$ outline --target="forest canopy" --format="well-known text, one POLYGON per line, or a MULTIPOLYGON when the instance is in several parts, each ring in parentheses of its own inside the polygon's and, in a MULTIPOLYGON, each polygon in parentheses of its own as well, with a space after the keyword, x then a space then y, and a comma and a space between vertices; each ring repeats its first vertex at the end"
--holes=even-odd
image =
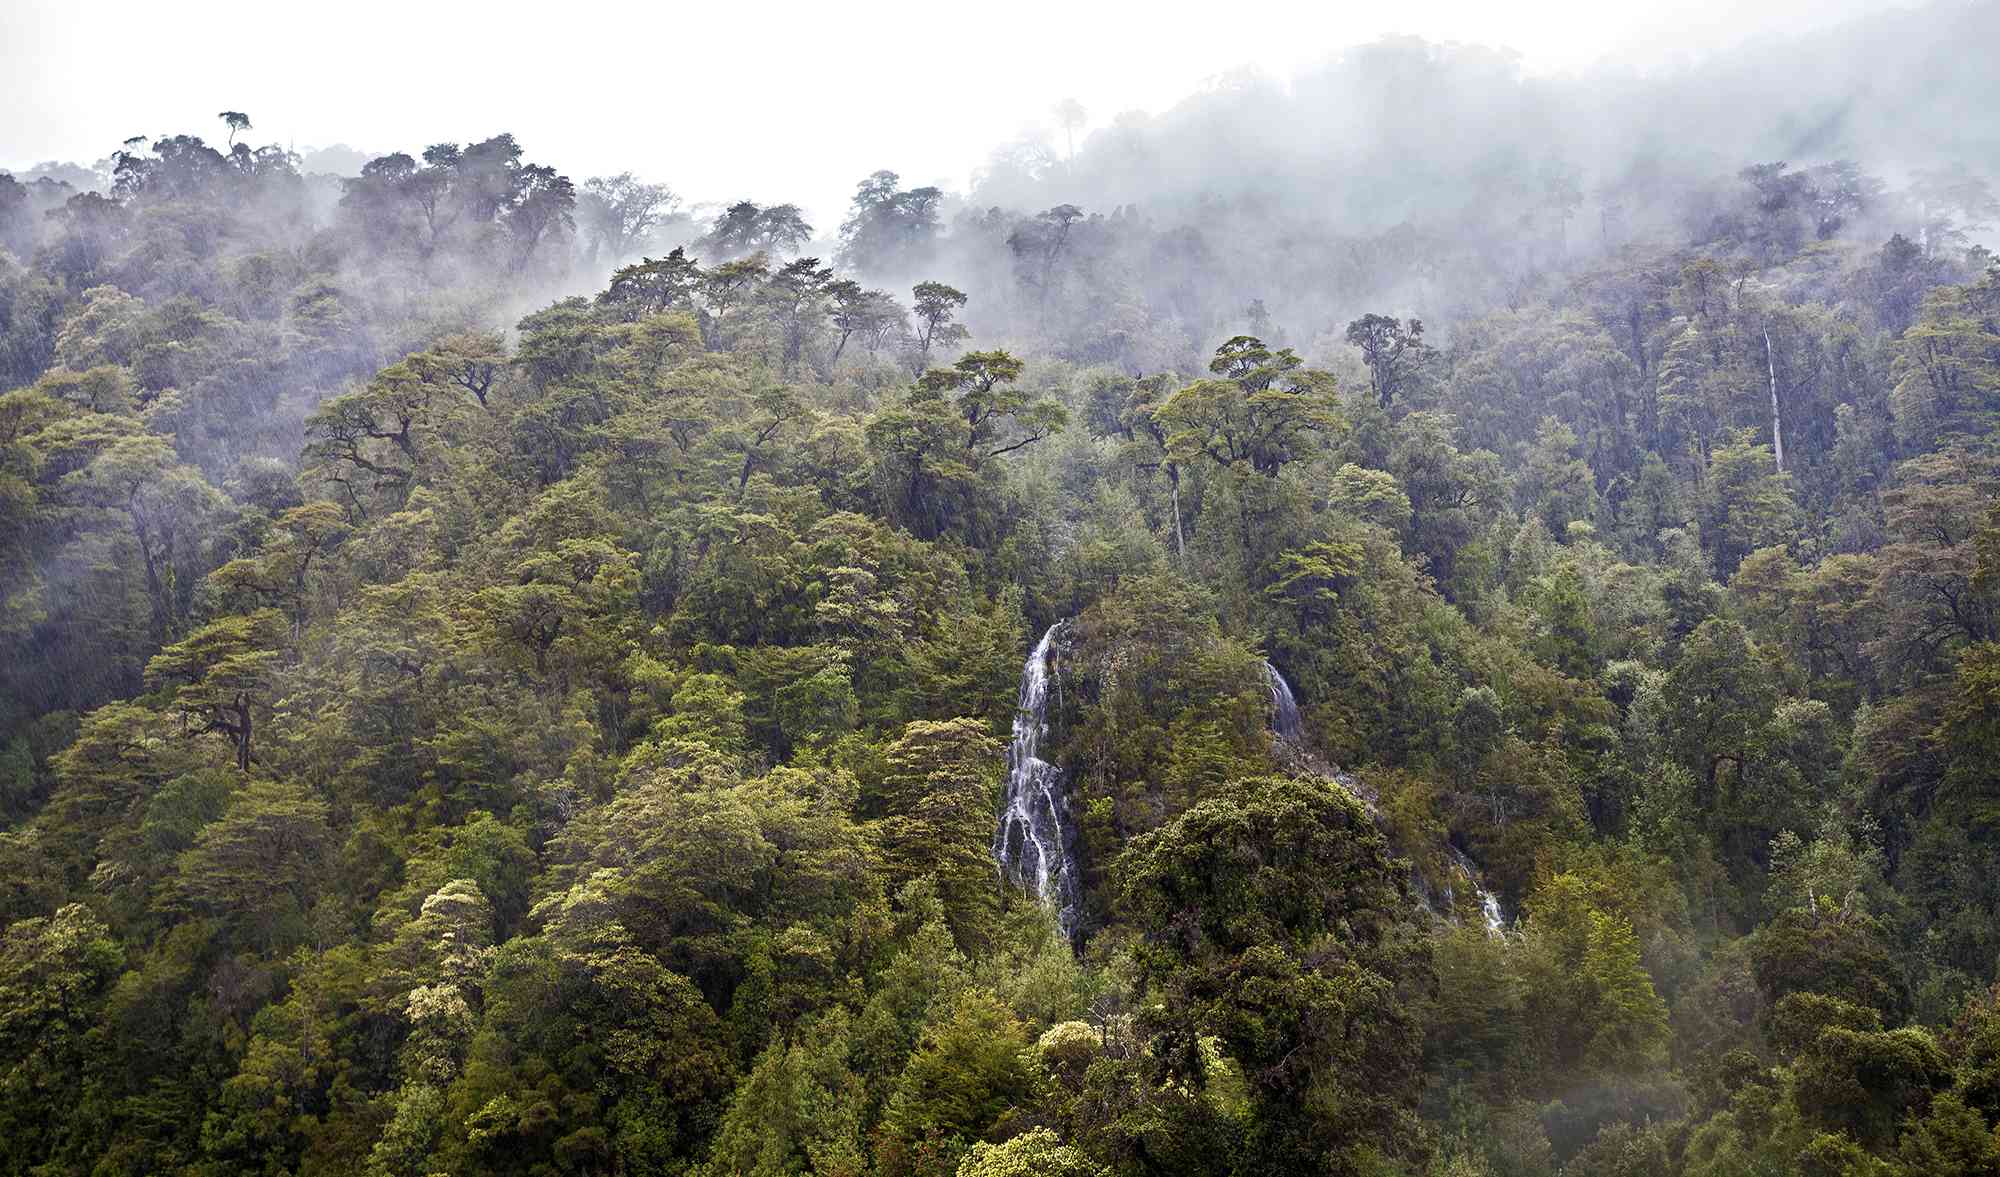
POLYGON ((872 172, 836 224, 775 193, 701 206, 637 172, 581 177, 504 131, 318 166, 259 135, 253 110, 0 182, 0 1174, 669 1174, 689 1177, 1262 1174, 1572 1177, 2000 1173, 2000 284, 1989 128, 1883 137, 1929 77, 1976 104, 1994 76, 1924 72, 2000 20, 1992 6, 1942 5, 1875 87, 1879 106, 1820 121, 1860 26, 1785 50, 1822 73, 1712 144, 1651 149, 1659 96, 1743 94, 1753 77, 1729 58, 1578 119, 1539 82, 1480 50, 1397 39, 1356 50, 1281 92, 1243 81, 1037 152, 1012 144, 962 193, 872 172), (1301 118, 1360 108, 1410 121, 1268 146, 1264 171, 1213 166, 1301 118))

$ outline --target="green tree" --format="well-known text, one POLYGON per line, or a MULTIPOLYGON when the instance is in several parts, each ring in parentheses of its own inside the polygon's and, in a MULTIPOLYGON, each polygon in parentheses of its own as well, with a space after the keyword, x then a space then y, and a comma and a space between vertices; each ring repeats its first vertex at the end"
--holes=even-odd
POLYGON ((614 175, 588 178, 580 187, 577 199, 577 211, 591 240, 591 253, 614 263, 629 257, 661 221, 672 215, 679 198, 666 184, 641 182, 629 171, 614 175))
POLYGON ((959 1165, 956 1177, 1104 1177, 1108 1171, 1071 1146, 1063 1143, 1057 1134, 1046 1128, 1035 1128, 998 1144, 976 1143, 959 1165))
POLYGON ((275 612, 261 611, 255 614, 224 617, 199 628, 181 641, 165 648, 147 664, 146 681, 151 688, 171 690, 172 705, 198 725, 198 732, 223 732, 235 745, 238 771, 248 773, 254 758, 254 730, 260 711, 268 714, 274 674, 281 656, 278 645, 280 622, 275 612))
POLYGON ((1334 379, 1328 374, 1303 367, 1303 362, 1287 348, 1273 352, 1254 337, 1238 336, 1220 346, 1209 366, 1216 378, 1197 382, 1173 394, 1154 409, 1154 415, 1168 427, 1167 449, 1185 458, 1205 457, 1225 468, 1242 463, 1267 476, 1275 476, 1285 464, 1306 456, 1316 435, 1337 433, 1343 422, 1334 404, 1334 379))
POLYGON ((1797 517, 1790 474, 1775 469, 1768 446, 1741 439, 1717 447, 1710 459, 1705 482, 1695 507, 1695 517, 1717 574, 1726 579, 1750 551, 1784 543, 1793 533, 1797 517))
POLYGON ((1230 1161, 1232 1171, 1360 1172, 1371 1152, 1413 1155, 1423 1151, 1415 1116, 1421 1039, 1409 1000, 1429 985, 1429 961, 1409 925, 1403 884, 1364 809, 1338 786, 1318 781, 1254 778, 1201 802, 1158 831, 1134 840, 1121 859, 1118 874, 1122 913, 1143 931, 1136 965, 1159 997, 1140 1016, 1162 1079, 1201 1087, 1216 1080, 1216 1065, 1201 1043, 1212 1039, 1249 1081, 1253 1117, 1243 1151, 1230 1161))
POLYGON ((252 779, 232 799, 220 819, 204 827, 191 847, 178 858, 169 893, 173 906, 222 921, 246 944, 263 950, 288 947, 306 939, 309 913, 322 896, 331 837, 326 804, 295 784, 252 779))
POLYGON ((988 1137, 1009 1111, 1030 1100, 1034 1080, 1026 1061, 1027 1037, 1013 1013, 991 995, 972 990, 960 996, 948 1015, 926 1032, 894 1086, 883 1112, 878 1152, 884 1174, 953 1170, 971 1143, 988 1137))
POLYGON ((1344 335, 1346 341, 1360 350, 1370 376, 1371 389, 1381 410, 1387 412, 1393 407, 1399 394, 1405 394, 1418 378, 1433 351, 1422 339, 1424 329, 1421 320, 1412 318, 1405 322, 1396 318, 1371 313, 1347 324, 1344 335))
POLYGON ((940 282, 926 281, 916 285, 912 290, 915 325, 913 340, 916 370, 921 372, 928 368, 932 351, 936 349, 949 349, 969 338, 969 331, 954 320, 959 309, 965 306, 968 299, 966 294, 940 282))
POLYGON ((881 813, 881 836, 891 890, 916 878, 932 878, 956 940, 969 953, 987 946, 993 934, 998 898, 989 849, 1003 749, 982 720, 968 717, 942 721, 913 720, 883 752, 884 771, 876 801, 881 813))
POLYGON ((83 1136, 75 1113, 101 1046, 93 1042, 92 1027, 98 1023, 107 994, 126 958, 109 928, 82 903, 64 905, 50 917, 36 917, 12 924, 0 940, 0 1097, 0 1125, 10 1143, 4 1169, 11 1173, 28 1173, 38 1157, 45 1163, 69 1166, 86 1164, 95 1143, 83 1136))

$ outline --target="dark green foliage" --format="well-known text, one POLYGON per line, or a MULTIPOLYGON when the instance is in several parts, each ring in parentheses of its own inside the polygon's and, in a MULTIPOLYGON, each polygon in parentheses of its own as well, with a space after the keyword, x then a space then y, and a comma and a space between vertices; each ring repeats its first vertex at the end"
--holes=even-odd
MULTIPOLYGON (((0 1173, 694 1175, 1598 1175, 2000 1173, 2000 472, 1990 451, 2000 380, 2000 270, 1966 236, 1994 203, 1978 176, 1920 170, 1895 189, 1848 162, 1733 165, 1697 184, 1499 162, 1390 232, 1281 223, 1282 259, 1244 245, 1272 211, 1231 198, 1094 213, 1044 189, 1089 182, 1093 145, 1042 181, 1003 159, 983 183, 1050 199, 979 207, 879 172, 861 184, 830 268, 797 206, 739 200, 699 227, 629 174, 573 184, 507 135, 379 157, 336 186, 226 112, 227 144, 169 135, 115 155, 104 193, 0 177, 0 1173), (1001 880, 991 845, 1024 651, 1060 620, 1040 751, 1074 832, 1082 894, 1073 936, 1001 880), (1273 739, 1274 671, 1296 696, 1300 734, 1273 739), (1564 235, 1581 206, 1603 241, 1564 235)), ((1467 59, 1388 44, 1355 59, 1448 81, 1467 59)))
POLYGON ((1409 1007, 1430 985, 1427 951, 1409 923, 1409 901, 1381 841, 1358 802, 1330 783, 1266 777, 1241 781, 1131 844, 1120 871, 1121 915, 1145 930, 1135 958, 1142 976, 1160 989, 1162 1002, 1139 1017, 1164 1079, 1192 1083, 1198 1090, 1215 1081, 1217 1061, 1202 1046, 1209 1038, 1250 1083, 1251 1115, 1235 1171, 1358 1172, 1370 1150, 1405 1156, 1422 1151, 1413 1108, 1419 1087, 1419 1030, 1409 1007))

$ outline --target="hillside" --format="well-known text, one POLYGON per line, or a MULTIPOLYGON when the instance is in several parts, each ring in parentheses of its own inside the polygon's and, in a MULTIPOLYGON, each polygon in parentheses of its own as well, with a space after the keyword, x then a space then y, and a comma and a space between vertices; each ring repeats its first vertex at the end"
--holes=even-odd
POLYGON ((89 167, 0 180, 0 1165, 1 1174, 1366 1175, 1979 1174, 2000 1171, 2000 629, 2000 268, 1990 250, 1993 74, 1967 62, 2000 8, 1944 4, 1644 78, 1534 79, 1488 50, 1384 41, 1281 85, 1244 80, 1090 136, 1068 160, 1010 149, 964 194, 868 176, 839 227, 763 198, 689 215, 665 186, 624 175, 576 180, 505 134, 388 154, 339 179, 229 120, 221 148, 192 133, 127 144, 91 191, 89 167))

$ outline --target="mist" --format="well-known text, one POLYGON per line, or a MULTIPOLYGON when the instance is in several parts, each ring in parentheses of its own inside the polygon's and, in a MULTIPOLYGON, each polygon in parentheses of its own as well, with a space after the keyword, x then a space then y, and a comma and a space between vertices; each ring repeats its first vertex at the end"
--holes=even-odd
POLYGON ((790 1177, 1691 1177, 2000 1174, 2000 142, 2000 3, 1410 4, 682 6, 71 6, 0 6, 0 691, 0 1174, 790 1177))
POLYGON ((631 170, 671 182, 692 201, 787 200, 802 204, 816 223, 841 217, 853 180, 887 166, 915 183, 962 190, 994 146, 1052 128, 1049 109, 1068 97, 1080 100, 1096 130, 1132 113, 1156 117, 1216 80, 1253 68, 1281 81, 1347 49, 1393 35, 1496 49, 1539 78, 1609 68, 1660 71, 1764 37, 1792 39, 1891 4, 1778 2, 1745 7, 1707 0, 1652 12, 1574 2, 1503 6, 1431 0, 1381 10, 1342 5, 1310 10, 1256 0, 1219 17, 1194 4, 1168 4, 1141 20, 1125 9, 1032 2, 995 16, 896 0, 857 22, 830 11, 785 5, 773 11, 784 35, 747 39, 737 15, 723 9, 578 14, 558 21, 527 3, 497 4, 486 21, 466 22, 455 12, 363 1, 338 20, 304 27, 254 4, 208 3, 195 21, 132 2, 97 9, 118 33, 49 0, 27 0, 0 13, 0 43, 23 48, 0 81, 0 165, 19 171, 47 159, 99 160, 127 136, 197 129, 220 108, 251 109, 270 140, 302 151, 345 143, 372 153, 506 129, 577 177, 631 170), (730 117, 652 117, 657 111, 727 102, 730 117), (533 68, 522 68, 519 31, 537 29, 533 68))

